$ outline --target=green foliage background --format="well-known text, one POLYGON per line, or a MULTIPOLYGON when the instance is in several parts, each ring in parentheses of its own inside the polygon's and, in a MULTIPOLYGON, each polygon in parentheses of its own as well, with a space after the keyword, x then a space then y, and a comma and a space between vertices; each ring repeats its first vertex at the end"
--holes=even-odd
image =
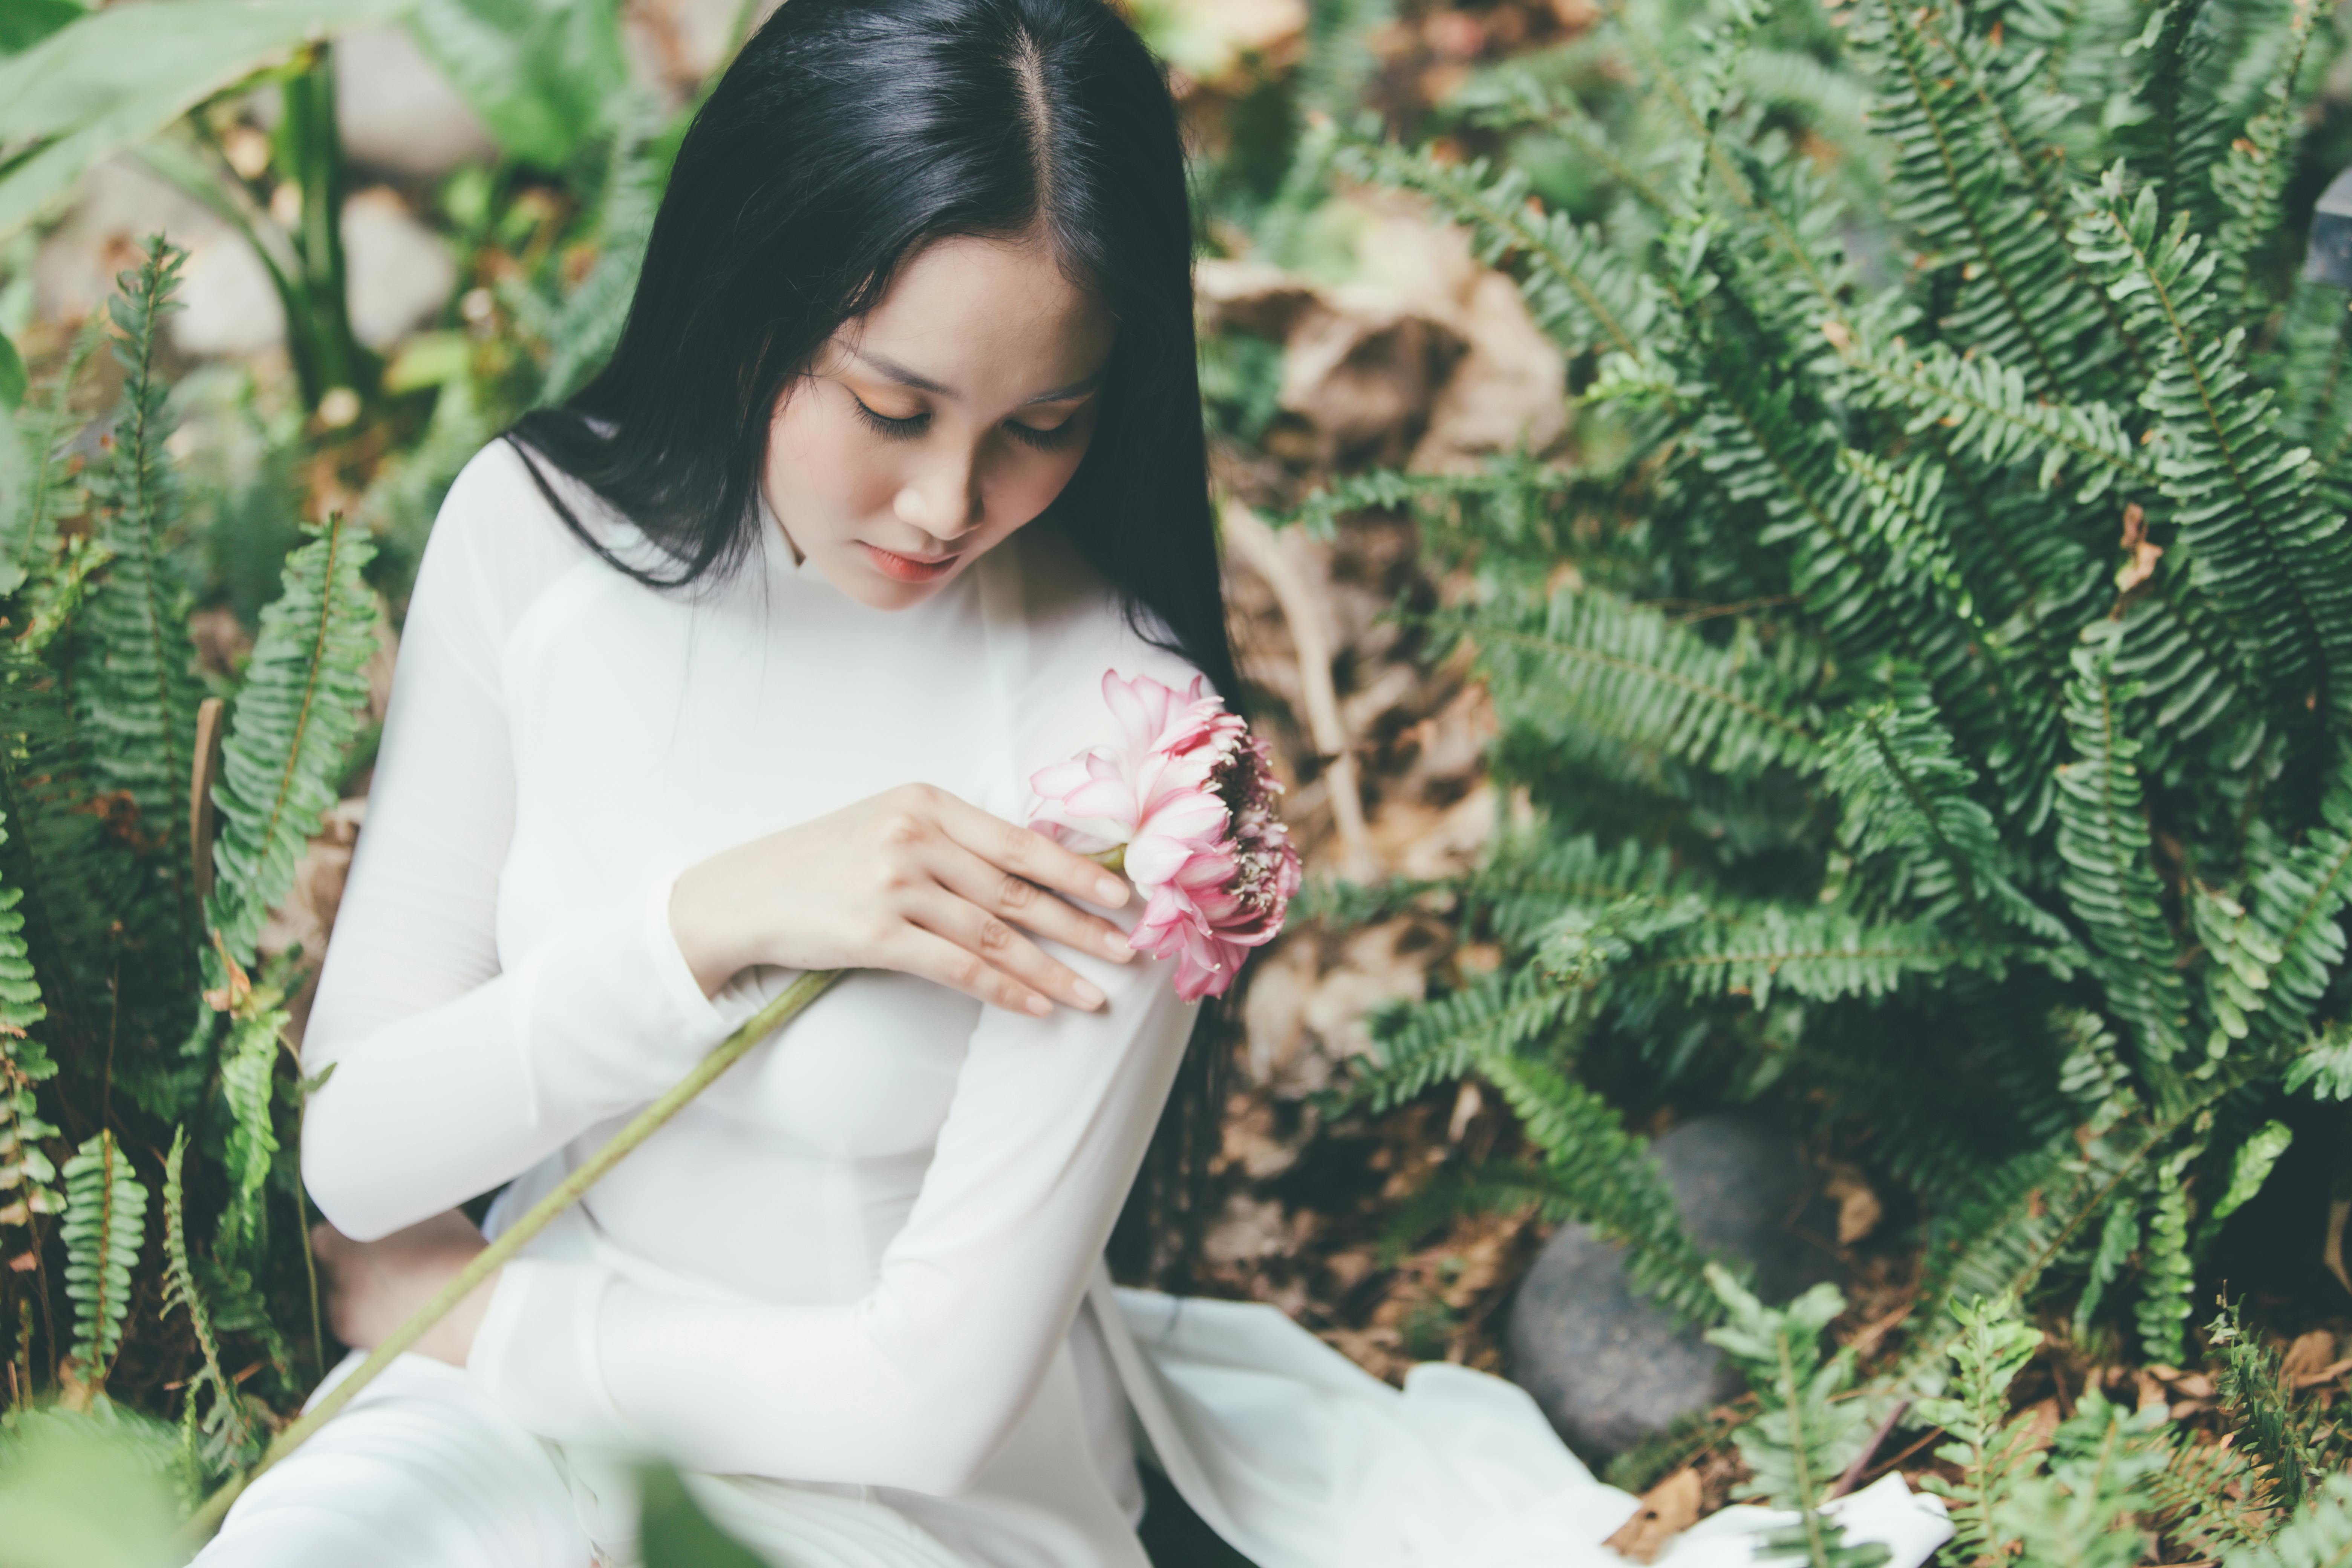
MULTIPOLYGON (((1306 501, 1297 521, 1409 508, 1448 599, 1416 610, 1434 653, 1470 647, 1504 725, 1492 764, 1533 811, 1467 879, 1330 892, 1332 919, 1416 902, 1504 952, 1499 968, 1379 1020, 1377 1058, 1345 1093, 1381 1108, 1475 1074, 1516 1113, 1535 1157, 1453 1169, 1402 1223, 1467 1205, 1540 1205, 1626 1241, 1637 1283, 1716 1333, 1756 1394, 1737 1440, 1758 1499, 1799 1510, 1786 1550, 1823 1568, 1867 1563, 1817 1510, 1886 1417, 1942 1427, 1964 1550, 2047 1564, 2139 1561, 2151 1532, 2245 1565, 2331 1561, 2352 1542, 2339 1440, 2230 1312, 2191 1335, 2211 1248, 2287 1154, 2302 1100, 2352 1100, 2343 908, 2352 894, 2352 395, 2343 386, 2347 295, 2297 278, 2309 200, 2352 142, 2313 107, 2343 39, 2311 0, 1623 0, 1573 42, 1478 79, 1412 141, 1364 118, 1386 4, 1316 0, 1299 68, 1234 108, 1235 135, 1197 172, 1212 240, 1306 266, 1335 179, 1417 192, 1511 276, 1570 357, 1576 467, 1511 458, 1475 475, 1357 474, 1306 501), (1764 1304, 1692 1242, 1624 1105, 1768 1098, 1801 1107, 1916 1201, 1926 1294, 1895 1352, 1868 1365, 1823 1347, 1833 1296, 1764 1304), (2219 1451, 2087 1396, 2042 1449, 2007 1408, 2039 1323, 2151 1362, 2207 1355, 2241 1440, 2219 1451)), ((222 150, 233 91, 281 93, 270 174, 330 212, 341 185, 327 57, 298 0, 245 11, 196 51, 130 53, 142 3, 89 15, 59 0, 1 37, 0 232, 30 220, 95 156, 122 146, 242 226, 287 305, 302 407, 235 483, 187 470, 165 445, 184 412, 156 349, 179 258, 162 242, 57 363, 0 363, 22 458, 0 523, 0 1336, 13 1369, 0 1496, 85 1439, 188 1499, 249 1460, 318 1368, 295 1139, 304 1086, 281 1039, 299 961, 257 965, 258 927, 371 739, 360 716, 381 587, 396 600, 449 476, 517 411, 574 389, 610 349, 684 116, 626 86, 613 5, 478 0, 394 4, 506 149, 436 194, 484 280, 383 365, 352 343, 332 226, 278 227, 222 150), (297 525, 285 476, 352 430, 390 447, 342 520, 297 525), (199 594, 257 621, 249 663, 203 677, 185 627, 199 594), (205 700, 228 704, 210 819, 190 806, 205 700), (120 371, 98 447, 88 440, 100 349, 120 371)), ((1203 344, 1212 421, 1244 444, 1271 418, 1279 349, 1237 335, 1203 344)))

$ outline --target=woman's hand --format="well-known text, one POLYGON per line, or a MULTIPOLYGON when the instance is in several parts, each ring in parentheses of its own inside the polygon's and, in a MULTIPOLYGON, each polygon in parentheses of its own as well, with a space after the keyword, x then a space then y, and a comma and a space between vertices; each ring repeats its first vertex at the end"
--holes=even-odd
MULTIPOLYGON (((356 1242, 324 1222, 313 1227, 310 1241, 322 1269, 327 1323, 340 1342, 354 1348, 372 1351, 461 1271, 487 1246, 478 1226, 454 1209, 371 1243, 356 1242)), ((498 1279, 496 1270, 410 1348, 415 1352, 463 1367, 498 1279)))
POLYGON ((1090 1010, 1104 1005, 1102 992, 1013 929, 1016 925, 1071 947, 1124 963, 1134 956, 1119 929, 1051 895, 1058 892, 1111 908, 1125 903, 1129 889, 1119 878, 1034 831, 1007 823, 932 785, 902 786, 705 860, 678 878, 669 904, 673 931, 697 980, 709 994, 752 963, 803 969, 882 968, 911 973, 1002 1007, 1044 1016, 1055 1000, 1090 1010))

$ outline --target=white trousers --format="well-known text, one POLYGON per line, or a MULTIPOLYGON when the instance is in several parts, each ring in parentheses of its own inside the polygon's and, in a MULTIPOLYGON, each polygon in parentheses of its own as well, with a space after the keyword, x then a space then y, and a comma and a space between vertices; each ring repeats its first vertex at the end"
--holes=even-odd
MULTIPOLYGON (((500 1411, 462 1370, 429 1357, 403 1354, 299 1449, 256 1480, 230 1509, 217 1536, 195 1557, 193 1568, 589 1568, 593 1556, 565 1482, 548 1449, 500 1411)), ((323 1381, 314 1399, 341 1381, 363 1358, 355 1352, 323 1381)))

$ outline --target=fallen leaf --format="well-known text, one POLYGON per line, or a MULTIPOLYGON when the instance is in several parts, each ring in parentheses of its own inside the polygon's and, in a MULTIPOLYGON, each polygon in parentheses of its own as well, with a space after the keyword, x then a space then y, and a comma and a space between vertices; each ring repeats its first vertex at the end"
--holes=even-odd
POLYGON ((1873 1233, 1883 1218, 1883 1206, 1877 1194, 1858 1173, 1842 1169, 1832 1173, 1823 1188, 1827 1195, 1838 1204, 1837 1242, 1841 1247, 1850 1246, 1873 1233))
POLYGON ((2282 1358, 2281 1373, 2288 1381, 2297 1384, 2326 1367, 2336 1359, 2336 1342, 2333 1334, 2324 1330, 2312 1330, 2294 1338, 2282 1358))
POLYGON ((1633 1562, 1652 1563, 1665 1544, 1697 1521, 1702 1500, 1702 1484, 1696 1469, 1686 1468, 1675 1472, 1643 1495, 1634 1514, 1602 1544, 1633 1562))

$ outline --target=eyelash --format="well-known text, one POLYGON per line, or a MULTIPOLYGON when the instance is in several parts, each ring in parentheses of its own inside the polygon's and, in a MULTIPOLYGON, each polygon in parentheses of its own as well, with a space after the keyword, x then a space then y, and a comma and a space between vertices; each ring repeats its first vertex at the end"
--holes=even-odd
MULTIPOLYGON (((918 437, 929 422, 928 413, 898 419, 879 414, 853 395, 852 401, 858 417, 877 433, 894 439, 912 439, 918 437)), ((1042 430, 1008 421, 1003 427, 1015 440, 1038 450, 1051 450, 1066 445, 1073 437, 1073 422, 1069 420, 1050 430, 1042 430)))

